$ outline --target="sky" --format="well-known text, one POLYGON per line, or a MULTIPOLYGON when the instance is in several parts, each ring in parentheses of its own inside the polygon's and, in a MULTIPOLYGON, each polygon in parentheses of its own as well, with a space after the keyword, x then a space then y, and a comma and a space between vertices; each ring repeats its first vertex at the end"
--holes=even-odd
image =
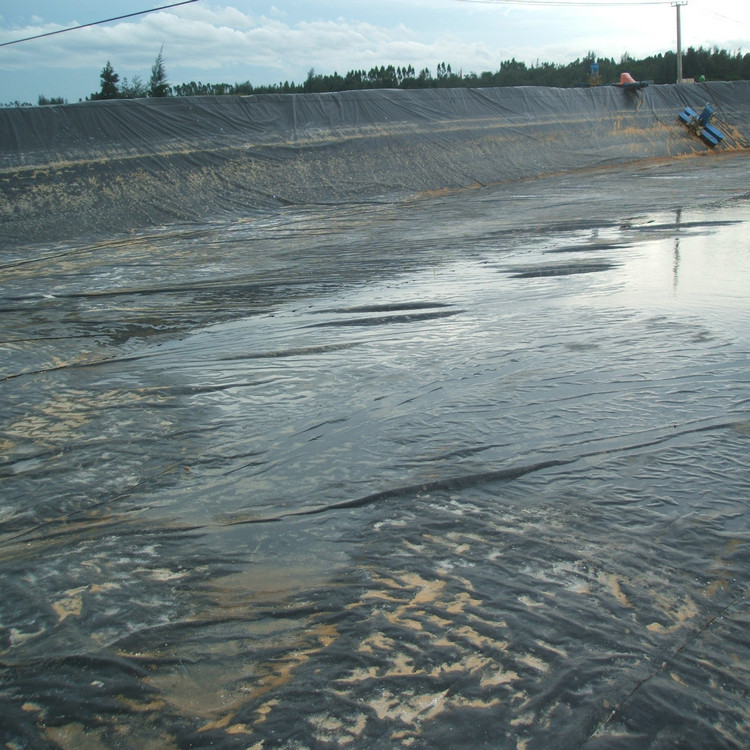
MULTIPOLYGON (((514 58, 529 65, 539 62, 567 63, 591 53, 619 61, 625 53, 635 58, 677 49, 677 12, 670 2, 604 1, 580 0, 575 5, 566 0, 534 6, 535 0, 364 0, 309 0, 305 2, 249 0, 198 0, 190 4, 0 48, 0 104, 17 101, 36 104, 40 95, 76 102, 100 90, 100 73, 108 60, 121 79, 148 81, 154 61, 161 50, 168 80, 172 84, 191 82, 272 84, 286 81, 302 83, 312 68, 317 74, 341 73, 384 65, 426 67, 435 75, 436 66, 444 61, 456 72, 497 71, 502 61, 514 58)), ((0 0, 0 43, 167 5, 169 0, 0 0)), ((689 0, 680 10, 682 47, 718 47, 734 52, 750 52, 750 2, 746 0, 689 0)))

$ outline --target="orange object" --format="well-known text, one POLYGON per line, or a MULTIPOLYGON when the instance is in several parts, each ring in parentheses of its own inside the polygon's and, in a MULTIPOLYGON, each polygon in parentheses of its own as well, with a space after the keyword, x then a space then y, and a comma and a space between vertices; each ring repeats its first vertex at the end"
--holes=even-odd
POLYGON ((637 83, 630 73, 626 72, 622 72, 620 78, 620 82, 619 80, 620 85, 627 84, 633 84, 637 83))

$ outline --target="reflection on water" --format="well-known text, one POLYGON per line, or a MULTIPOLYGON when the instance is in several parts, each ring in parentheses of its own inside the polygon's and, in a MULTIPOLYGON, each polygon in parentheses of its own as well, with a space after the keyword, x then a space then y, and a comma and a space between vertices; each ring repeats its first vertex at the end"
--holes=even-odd
POLYGON ((676 211, 669 223, 660 223, 661 216, 654 219, 658 224, 653 230, 646 224, 638 227, 638 233, 650 237, 625 269, 627 273, 625 293, 634 304, 717 320, 724 330, 730 329, 737 335, 742 335, 746 329, 744 325, 750 304, 746 283, 750 264, 750 256, 743 211, 734 204, 712 212, 710 221, 690 220, 690 212, 676 211))
MULTIPOLYGON (((740 747, 748 732, 747 571, 750 413, 748 200, 622 218, 602 196, 599 221, 575 217, 566 187, 566 209, 537 224, 539 200, 519 202, 513 217, 497 218, 504 189, 356 210, 291 212, 272 221, 197 229, 76 252, 10 269, 5 292, 0 527, 4 596, 0 605, 0 735, 9 747, 439 747, 578 748, 667 746, 740 747)), ((526 187, 549 197, 563 191, 559 180, 526 187)))

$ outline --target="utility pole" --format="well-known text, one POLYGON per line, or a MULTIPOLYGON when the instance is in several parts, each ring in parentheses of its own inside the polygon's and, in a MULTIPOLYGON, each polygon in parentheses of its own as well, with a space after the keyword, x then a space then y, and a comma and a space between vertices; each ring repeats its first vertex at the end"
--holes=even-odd
POLYGON ((682 84, 683 80, 682 57, 681 30, 681 7, 687 4, 687 0, 680 0, 671 3, 671 6, 676 8, 677 41, 677 84, 682 84))

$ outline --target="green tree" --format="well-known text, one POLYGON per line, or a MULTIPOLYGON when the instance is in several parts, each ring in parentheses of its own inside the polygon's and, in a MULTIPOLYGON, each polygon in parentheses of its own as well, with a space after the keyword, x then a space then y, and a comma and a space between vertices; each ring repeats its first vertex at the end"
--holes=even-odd
POLYGON ((171 88, 167 80, 166 72, 163 59, 163 45, 152 67, 148 91, 150 97, 165 97, 170 96, 171 88))
POLYGON ((108 61, 100 73, 101 87, 99 92, 94 93, 89 97, 92 99, 114 99, 119 97, 119 91, 118 86, 119 80, 119 76, 114 70, 110 62, 108 61))
POLYGON ((306 80, 304 84, 304 93, 310 93, 316 90, 316 79, 319 78, 316 74, 314 68, 310 68, 308 72, 306 80))
POLYGON ((253 93, 253 87, 249 80, 244 82, 239 83, 235 83, 233 89, 233 93, 237 95, 249 95, 253 93))
POLYGON ((39 95, 38 100, 38 106, 58 105, 67 104, 67 100, 62 97, 53 97, 49 98, 43 95, 39 95))
POLYGON ((429 69, 425 67, 419 73, 417 80, 417 87, 422 88, 427 88, 431 86, 432 78, 431 73, 429 69))
POLYGON ((148 93, 148 89, 139 76, 135 75, 130 83, 127 78, 123 78, 120 88, 120 98, 127 99, 145 98, 148 93))

